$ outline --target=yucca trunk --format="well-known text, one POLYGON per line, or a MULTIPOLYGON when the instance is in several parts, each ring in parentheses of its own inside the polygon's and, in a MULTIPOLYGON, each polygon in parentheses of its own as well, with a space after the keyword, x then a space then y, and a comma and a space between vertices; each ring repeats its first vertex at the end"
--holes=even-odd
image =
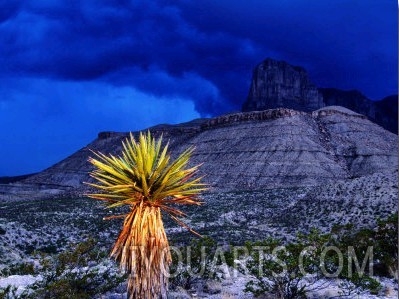
POLYGON ((171 261, 171 256, 169 246, 161 216, 161 211, 159 207, 153 206, 142 202, 134 206, 126 217, 124 221, 123 227, 113 248, 111 255, 119 262, 122 269, 128 273, 128 295, 130 299, 134 299, 166 298, 166 293, 168 289, 168 279, 167 275, 171 261))

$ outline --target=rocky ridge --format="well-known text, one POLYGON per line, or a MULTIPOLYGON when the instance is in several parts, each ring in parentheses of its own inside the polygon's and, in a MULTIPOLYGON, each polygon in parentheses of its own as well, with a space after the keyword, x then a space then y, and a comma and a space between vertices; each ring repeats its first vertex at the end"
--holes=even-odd
MULTIPOLYGON (((169 140, 172 155, 177 155, 189 146, 196 146, 192 159, 193 164, 203 163, 201 171, 213 192, 239 190, 255 190, 288 187, 312 186, 334 182, 339 179, 348 179, 378 172, 397 170, 398 158, 397 136, 376 125, 363 116, 345 108, 331 106, 311 112, 306 112, 283 108, 230 114, 208 119, 201 119, 178 125, 159 125, 149 129, 156 136, 163 135, 165 141, 169 140)), ((119 155, 121 148, 121 141, 127 137, 129 133, 101 132, 96 140, 67 158, 42 172, 17 183, 0 186, 0 198, 16 199, 23 197, 55 196, 70 193, 79 195, 87 191, 87 186, 82 183, 91 180, 87 173, 92 169, 87 160, 91 154, 90 150, 119 155)))

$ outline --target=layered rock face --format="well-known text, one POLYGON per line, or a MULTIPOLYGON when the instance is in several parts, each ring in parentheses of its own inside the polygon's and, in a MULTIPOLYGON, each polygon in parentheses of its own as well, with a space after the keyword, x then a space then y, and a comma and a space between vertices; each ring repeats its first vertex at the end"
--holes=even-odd
MULTIPOLYGON (((391 172, 396 170, 398 165, 398 151, 397 136, 376 125, 363 116, 342 107, 327 107, 309 113, 287 109, 277 109, 231 114, 209 119, 201 119, 178 125, 161 125, 149 129, 156 136, 163 135, 165 141, 169 140, 172 155, 176 156, 191 145, 196 147, 191 164, 203 163, 201 171, 213 191, 257 190, 318 185, 334 182, 339 179, 348 179, 380 172, 391 172)), ((18 188, 23 189, 23 196, 27 196, 26 188, 34 188, 32 194, 41 195, 40 189, 51 190, 51 194, 69 192, 84 193, 88 187, 82 183, 90 181, 88 174, 92 166, 87 162, 92 150, 119 155, 121 151, 121 143, 128 133, 99 133, 99 138, 71 156, 40 173, 32 176, 16 185, 8 185, 8 193, 3 190, 3 195, 18 194, 18 188)))
POLYGON ((264 110, 266 109, 281 108, 281 107, 304 111, 312 111, 320 108, 324 106, 323 99, 316 86, 310 81, 306 72, 302 67, 293 66, 283 61, 278 61, 268 58, 260 64, 254 69, 249 93, 246 101, 243 106, 242 111, 264 110))
POLYGON ((346 91, 334 88, 318 88, 310 81, 306 72, 302 67, 293 66, 283 61, 278 61, 268 58, 257 66, 253 72, 250 88, 247 99, 242 108, 243 112, 262 110, 281 107, 290 108, 302 111, 313 111, 326 106, 342 106, 366 116, 374 122, 382 126, 386 129, 396 134, 398 133, 398 99, 397 95, 387 97, 380 101, 373 101, 369 99, 360 92, 356 90, 352 90, 346 91))

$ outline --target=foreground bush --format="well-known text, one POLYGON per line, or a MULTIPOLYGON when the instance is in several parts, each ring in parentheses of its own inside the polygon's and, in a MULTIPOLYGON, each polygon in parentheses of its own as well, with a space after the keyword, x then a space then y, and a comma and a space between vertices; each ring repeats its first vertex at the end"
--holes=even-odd
POLYGON ((177 288, 175 287, 181 287, 187 290, 192 288, 194 284, 204 280, 215 279, 217 278, 217 266, 221 264, 221 261, 217 259, 216 253, 218 249, 216 241, 209 237, 202 237, 204 238, 193 240, 188 247, 174 247, 175 250, 172 250, 172 263, 170 269, 170 281, 172 290, 177 288))
POLYGON ((372 294, 378 294, 382 286, 373 278, 374 274, 397 278, 398 272, 398 244, 397 240, 398 232, 398 220, 396 212, 385 220, 379 220, 377 228, 373 229, 364 229, 356 230, 352 225, 338 226, 334 227, 330 234, 321 234, 316 230, 312 230, 308 235, 299 235, 296 241, 289 243, 285 243, 280 240, 272 239, 247 244, 250 255, 247 265, 249 272, 256 278, 247 283, 246 290, 257 296, 264 294, 272 294, 277 298, 291 299, 298 298, 305 298, 309 292, 322 289, 329 285, 329 278, 337 278, 341 280, 340 289, 340 296, 352 297, 368 290, 372 294), (326 283, 320 284, 321 278, 326 283))
POLYGON ((16 288, 10 286, 0 291, 0 299, 13 299, 17 298, 36 299, 58 298, 63 299, 79 299, 92 298, 96 295, 100 295, 117 287, 126 277, 121 276, 118 272, 116 267, 106 258, 107 254, 105 251, 98 248, 96 240, 90 238, 86 241, 72 246, 71 250, 54 255, 38 252, 37 254, 40 260, 40 266, 32 272, 31 266, 25 268, 21 263, 20 269, 28 269, 30 273, 20 273, 23 274, 40 274, 41 278, 21 294, 17 295, 16 288))

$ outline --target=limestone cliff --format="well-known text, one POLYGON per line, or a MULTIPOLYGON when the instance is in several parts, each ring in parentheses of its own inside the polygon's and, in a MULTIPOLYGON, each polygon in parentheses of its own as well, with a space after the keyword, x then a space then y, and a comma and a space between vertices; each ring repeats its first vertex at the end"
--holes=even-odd
POLYGON ((268 58, 261 63, 254 69, 250 89, 246 102, 244 103, 242 111, 246 111, 261 110, 277 108, 289 108, 304 111, 312 111, 320 108, 324 106, 322 96, 315 85, 309 80, 307 72, 301 67, 291 65, 283 61, 278 61, 268 58))

